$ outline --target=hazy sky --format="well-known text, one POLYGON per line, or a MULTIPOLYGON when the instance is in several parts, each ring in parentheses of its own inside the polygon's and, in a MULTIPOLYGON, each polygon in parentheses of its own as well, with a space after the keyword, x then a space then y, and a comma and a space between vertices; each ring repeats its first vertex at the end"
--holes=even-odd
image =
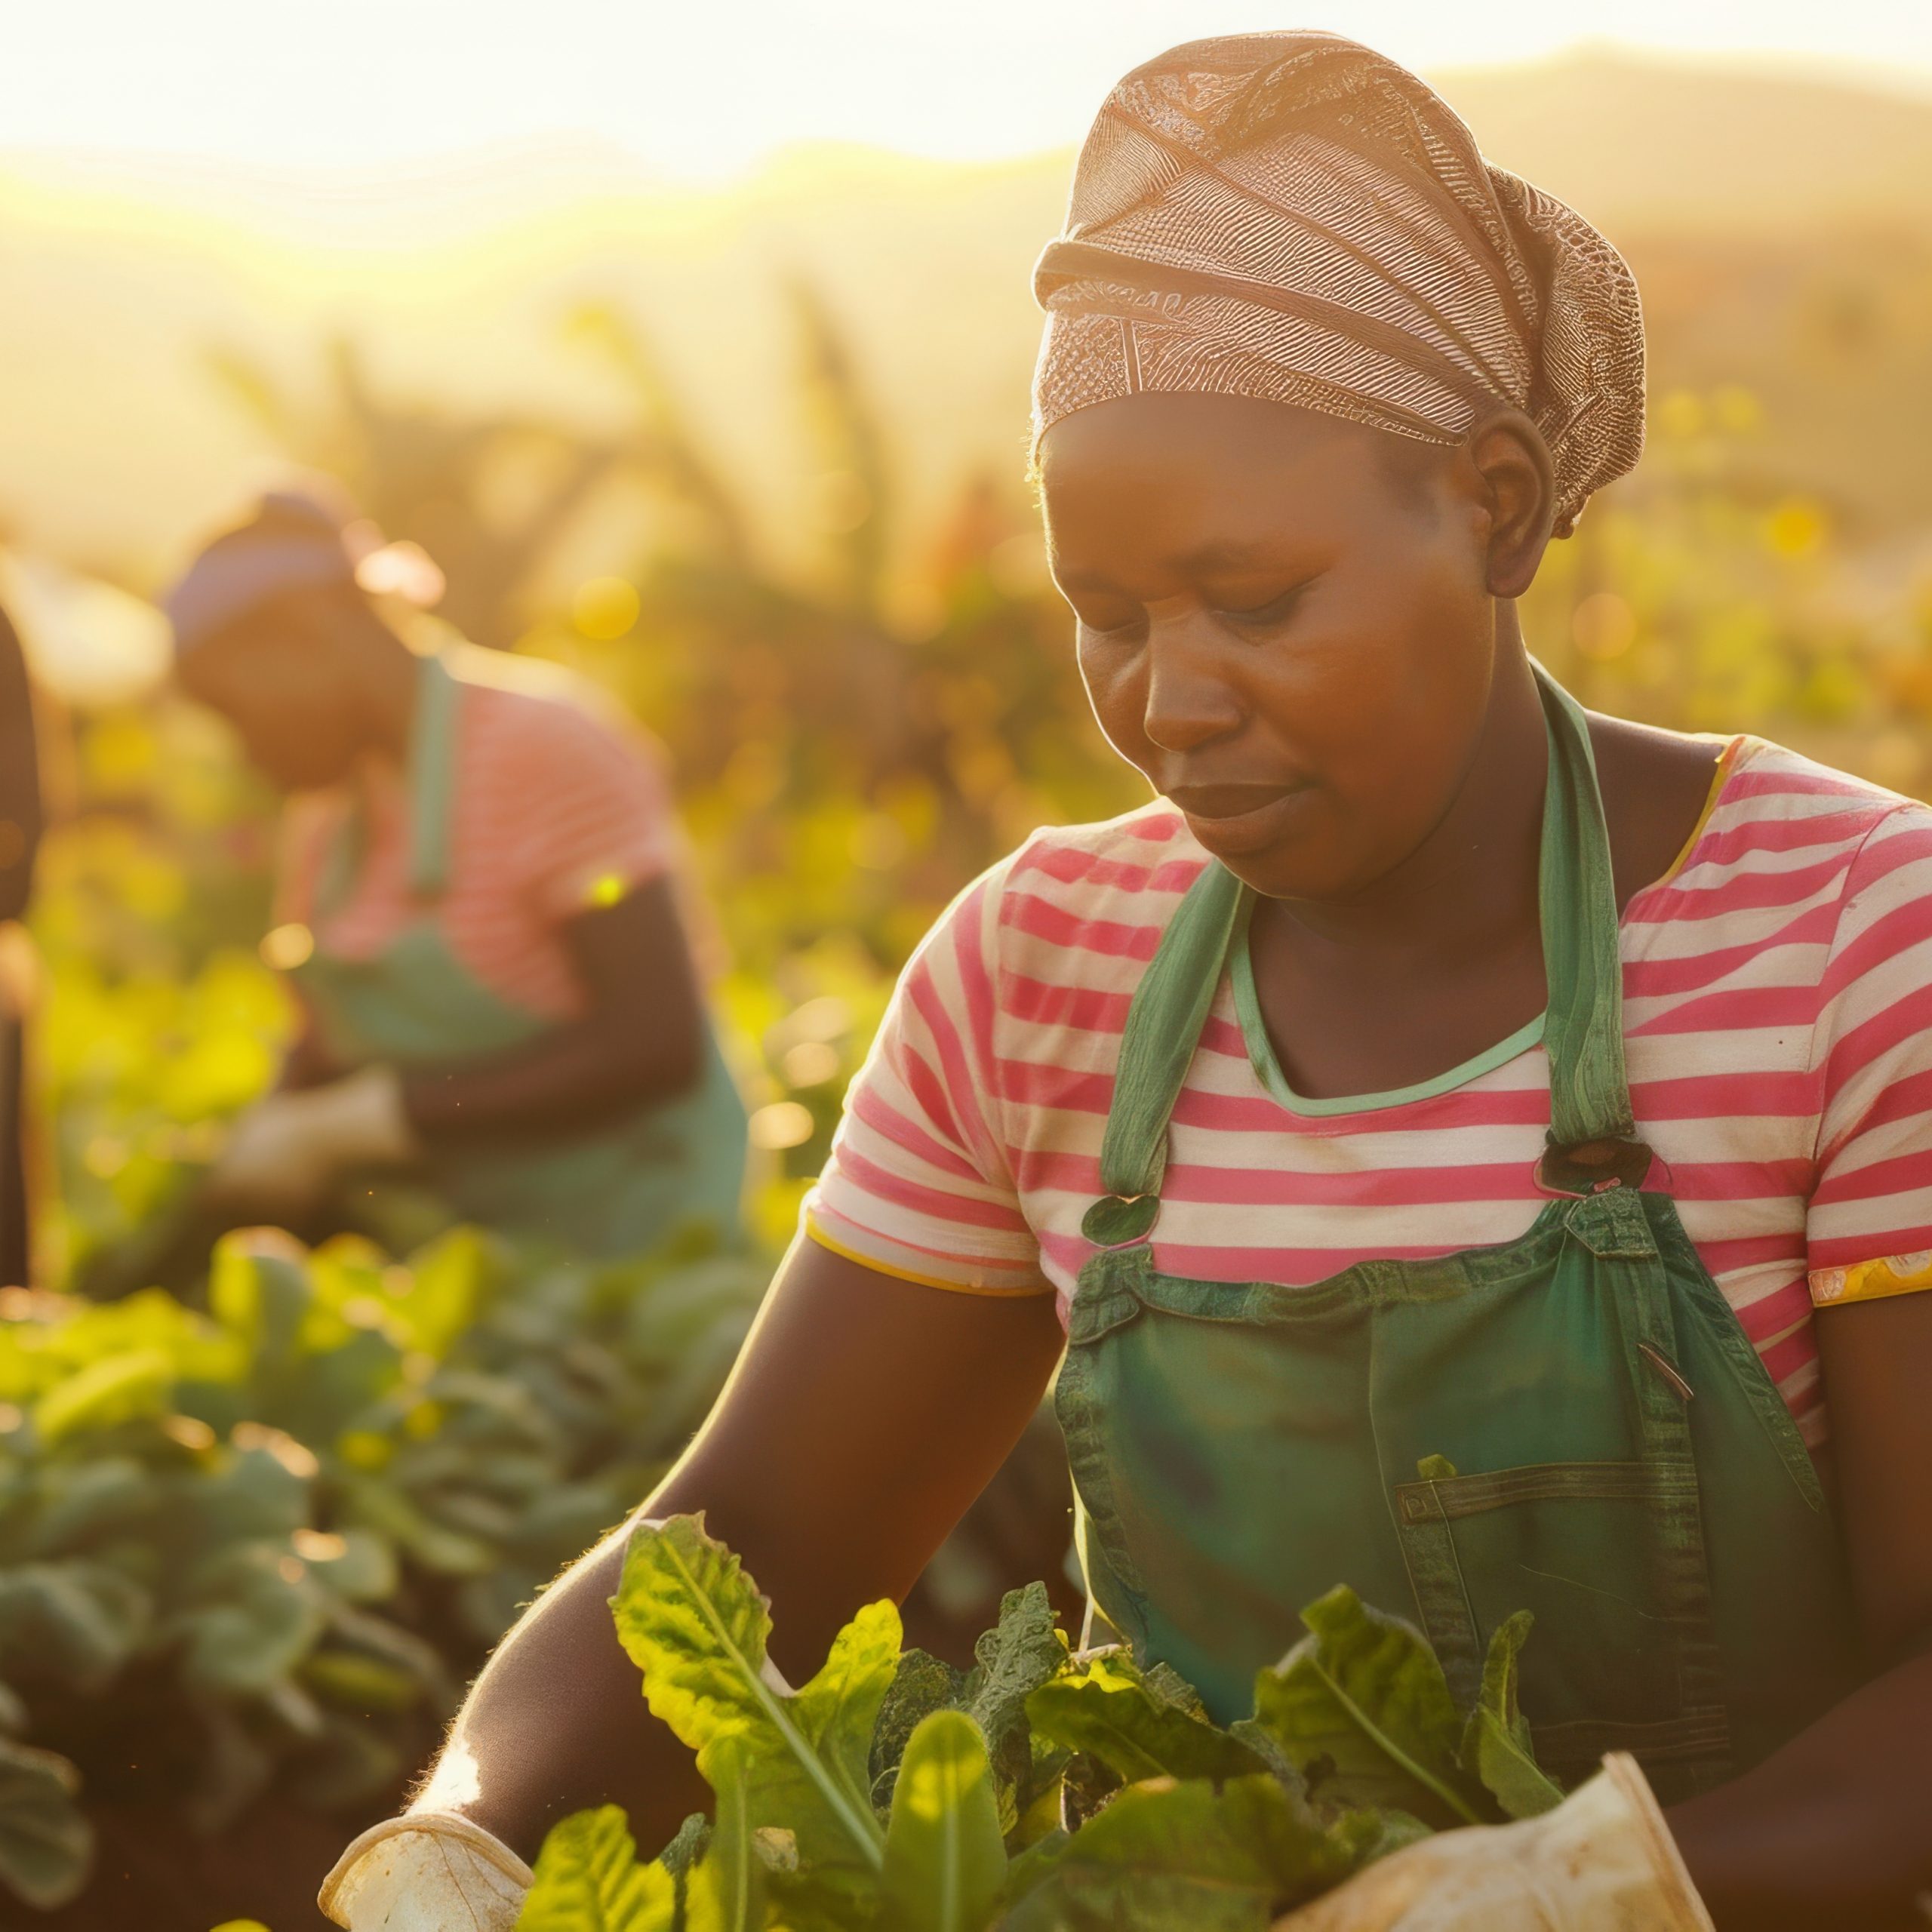
POLYGON ((620 147, 666 174, 715 179, 789 140, 830 137, 956 158, 1028 152, 1077 139, 1109 82, 1164 45, 1201 34, 1305 20, 1360 37, 1420 67, 1524 59, 1592 37, 1652 48, 1779 54, 1894 69, 1908 83, 1932 88, 1932 4, 1922 0, 1328 0, 1318 10, 1223 0, 0 0, 0 149, 173 155, 263 167, 367 167, 429 154, 568 135, 620 147))

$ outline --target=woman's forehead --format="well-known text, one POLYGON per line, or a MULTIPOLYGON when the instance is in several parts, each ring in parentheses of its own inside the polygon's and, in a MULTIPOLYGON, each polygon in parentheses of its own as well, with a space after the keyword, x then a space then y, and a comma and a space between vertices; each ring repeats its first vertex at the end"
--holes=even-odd
POLYGON ((1417 459, 1385 432, 1274 402, 1214 395, 1139 395, 1074 412, 1054 425, 1043 439, 1039 455, 1043 502, 1050 529, 1060 534, 1098 521, 1116 525, 1182 518, 1192 527, 1189 546, 1232 565, 1242 552, 1261 546, 1284 504, 1308 509, 1325 503, 1333 510, 1384 494, 1395 466, 1417 459))
POLYGON ((1050 488, 1057 475, 1127 463, 1154 467, 1221 464, 1290 471, 1312 465, 1348 467, 1376 453, 1377 445, 1395 440, 1381 431, 1293 405, 1232 395, 1178 392, 1140 395, 1101 402, 1063 417, 1044 433, 1040 448, 1041 473, 1050 488))

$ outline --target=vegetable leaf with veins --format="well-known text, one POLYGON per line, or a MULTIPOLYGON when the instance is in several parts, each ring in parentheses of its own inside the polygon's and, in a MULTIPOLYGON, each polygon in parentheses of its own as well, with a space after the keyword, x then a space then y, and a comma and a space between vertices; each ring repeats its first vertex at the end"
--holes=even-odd
POLYGON ((881 1925, 884 1932, 984 1932, 1007 1877, 1008 1863, 986 1740, 979 1726, 963 1712, 940 1710, 921 1722, 906 1747, 894 1787, 881 1884, 881 1925))
POLYGON ((1302 1612, 1308 1634, 1277 1666, 1259 1673, 1256 1713, 1322 1798, 1407 1811, 1438 1827, 1487 1822, 1489 1814, 1482 1788, 1463 1768, 1460 1750, 1464 1724, 1434 1653, 1413 1626, 1368 1608, 1346 1587, 1338 1587, 1302 1612))
POLYGON ((897 1663, 901 1632, 897 1611, 889 1602, 868 1607, 838 1636, 823 1668, 795 1694, 786 1689, 768 1662, 770 1611, 734 1555, 706 1534, 700 1518, 680 1517, 633 1532, 614 1607, 620 1641, 643 1672, 645 1694, 653 1712, 697 1753, 700 1770, 715 1785, 720 1746, 733 1742, 742 1750, 747 1829, 782 1830, 796 1841, 799 1890, 829 1910, 870 1897, 884 1860, 884 1833, 869 1802, 868 1761, 872 1729, 897 1663))
POLYGON ((1534 1620, 1529 1612, 1520 1611, 1500 1626, 1491 1640, 1478 1702, 1468 1717, 1461 1745, 1462 1761, 1480 1780, 1511 1819, 1537 1816, 1561 1803, 1564 1792, 1534 1762, 1529 1727, 1518 1702, 1518 1662, 1534 1620))

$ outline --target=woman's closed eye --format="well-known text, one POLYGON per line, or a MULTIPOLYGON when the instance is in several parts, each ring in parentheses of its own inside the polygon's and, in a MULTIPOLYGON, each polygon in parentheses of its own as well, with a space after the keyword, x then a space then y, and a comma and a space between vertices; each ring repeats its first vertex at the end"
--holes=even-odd
POLYGON ((1263 628, 1281 622, 1291 614, 1314 581, 1309 578, 1292 586, 1258 603, 1220 602, 1216 605, 1217 614, 1226 621, 1244 628, 1263 628))
POLYGON ((1085 637, 1099 641, 1131 641, 1144 634, 1147 621, 1145 611, 1137 610, 1131 612, 1109 611, 1102 614, 1109 621, 1100 621, 1097 617, 1076 611, 1075 615, 1081 631, 1085 637))

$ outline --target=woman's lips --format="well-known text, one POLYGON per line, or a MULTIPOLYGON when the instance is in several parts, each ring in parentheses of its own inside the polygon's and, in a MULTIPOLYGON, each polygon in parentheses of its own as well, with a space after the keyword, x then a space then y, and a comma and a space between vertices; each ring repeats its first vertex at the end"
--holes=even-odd
POLYGON ((1187 817, 1191 829, 1204 846, 1221 853, 1247 851, 1265 847, 1281 835, 1283 823, 1311 789, 1304 783, 1276 786, 1234 785, 1177 787, 1167 795, 1187 817))

